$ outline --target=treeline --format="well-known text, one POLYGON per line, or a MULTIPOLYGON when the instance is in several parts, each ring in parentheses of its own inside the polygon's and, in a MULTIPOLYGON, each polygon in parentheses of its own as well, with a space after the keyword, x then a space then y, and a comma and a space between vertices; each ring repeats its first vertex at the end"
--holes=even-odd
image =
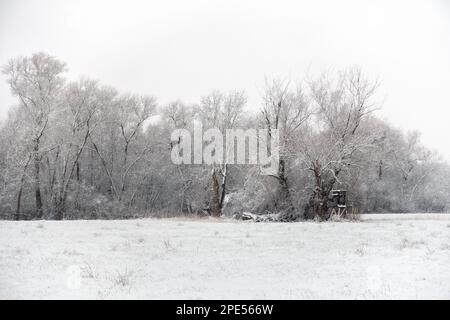
POLYGON ((328 74, 296 84, 278 79, 266 79, 261 105, 255 113, 246 110, 247 97, 243 91, 221 92, 216 90, 204 96, 198 104, 189 105, 177 100, 161 107, 154 96, 124 94, 87 78, 72 83, 64 77, 66 64, 42 52, 31 56, 13 59, 1 69, 17 101, 0 128, 0 214, 3 219, 102 219, 191 214, 230 215, 246 211, 258 214, 279 213, 288 220, 329 218, 328 197, 332 189, 348 189, 349 201, 362 212, 441 212, 450 209, 450 167, 421 144, 417 133, 403 133, 376 117, 374 113, 380 106, 376 102, 378 83, 367 78, 359 69, 350 68, 332 75, 328 74), (171 152, 177 142, 170 139, 172 131, 179 128, 192 129, 194 120, 202 123, 203 128, 234 129, 261 128, 280 131, 279 172, 270 176, 260 175, 260 166, 227 164, 213 165, 174 165, 171 160, 171 152))

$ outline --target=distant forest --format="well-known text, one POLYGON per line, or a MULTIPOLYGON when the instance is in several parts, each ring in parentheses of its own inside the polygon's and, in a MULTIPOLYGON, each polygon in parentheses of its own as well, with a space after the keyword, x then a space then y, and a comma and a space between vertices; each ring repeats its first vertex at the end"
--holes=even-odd
POLYGON ((264 89, 260 105, 247 108, 246 92, 239 90, 225 92, 214 90, 202 97, 198 103, 193 105, 177 100, 165 105, 159 105, 155 96, 120 93, 115 89, 85 77, 72 83, 65 78, 66 64, 58 59, 45 53, 36 53, 31 56, 14 58, 1 70, 17 102, 0 126, 0 215, 2 219, 121 219, 133 217, 191 215, 230 216, 244 212, 256 214, 279 213, 292 220, 313 219, 325 220, 329 218, 328 198, 332 189, 345 189, 348 193, 348 201, 361 212, 379 213, 388 212, 442 212, 450 210, 450 167, 439 156, 422 145, 418 132, 404 133, 376 116, 380 106, 376 98, 380 83, 353 67, 294 83, 280 78, 260 79, 264 89), (213 165, 174 165, 171 160, 171 151, 177 141, 171 141, 171 131, 180 128, 192 130, 194 120, 201 122, 204 128, 278 129, 280 133, 279 173, 270 176, 260 175, 260 166, 227 164, 213 165))

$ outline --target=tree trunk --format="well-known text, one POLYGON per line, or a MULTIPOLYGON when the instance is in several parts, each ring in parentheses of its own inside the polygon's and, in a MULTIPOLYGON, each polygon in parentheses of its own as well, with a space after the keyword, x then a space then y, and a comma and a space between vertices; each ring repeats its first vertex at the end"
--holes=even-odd
POLYGON ((89 157, 90 155, 89 161, 89 166, 90 176, 89 174, 90 180, 90 185, 93 186, 94 186, 94 152, 91 148, 89 151, 89 157))
POLYGON ((60 198, 57 203, 56 208, 55 220, 62 220, 64 219, 65 207, 65 201, 64 197, 60 197, 60 198))
MULTIPOLYGON (((327 220, 331 217, 328 211, 328 197, 335 183, 336 179, 335 177, 328 180, 322 176, 322 169, 320 164, 317 160, 314 164, 314 169, 313 169, 315 180, 315 187, 308 204, 305 209, 304 219, 308 220, 316 218, 320 220, 327 220)), ((338 176, 339 170, 334 173, 334 176, 338 176)))
POLYGON ((378 180, 382 180, 383 172, 383 160, 381 160, 379 161, 378 170, 378 180))
POLYGON ((316 218, 320 220, 328 220, 329 216, 328 211, 328 192, 325 192, 322 187, 316 186, 307 206, 306 207, 304 217, 305 220, 310 220, 316 218))
POLYGON ((80 174, 81 176, 80 167, 80 163, 77 159, 76 164, 76 178, 77 182, 80 182, 81 179, 80 174))
POLYGON ((18 193, 17 200, 17 205, 16 209, 15 220, 19 221, 20 219, 21 221, 21 216, 20 212, 21 208, 21 200, 23 188, 23 182, 21 182, 21 185, 18 193))
POLYGON ((223 207, 224 199, 226 195, 226 191, 227 173, 228 165, 226 164, 225 163, 224 168, 222 174, 221 194, 220 201, 220 209, 224 208, 223 207))
MULTIPOLYGON (((127 162, 128 158, 128 153, 129 143, 127 140, 124 149, 124 158, 122 167, 122 171, 123 173, 126 169, 127 162)), ((124 174, 122 174, 121 189, 119 197, 119 201, 121 201, 125 191, 126 186, 125 183, 126 183, 124 174)))
POLYGON ((278 201, 277 206, 279 210, 283 211, 287 211, 291 212, 294 211, 294 205, 293 205, 289 190, 288 183, 285 170, 286 164, 285 165, 285 160, 281 159, 279 162, 279 174, 278 178, 280 185, 280 192, 278 201))
POLYGON ((219 192, 219 185, 217 177, 217 171, 214 167, 212 170, 211 183, 211 187, 210 185, 211 191, 211 215, 213 216, 217 216, 217 217, 221 215, 220 201, 219 192))
POLYGON ((31 152, 26 163, 23 170, 22 176, 20 182, 20 188, 18 192, 17 199, 17 205, 16 209, 15 220, 21 220, 21 212, 20 214, 21 208, 21 202, 23 190, 23 185, 25 180, 26 172, 32 157, 32 156, 31 152))
POLYGON ((34 176, 35 184, 34 186, 35 190, 35 196, 36 210, 35 217, 39 219, 41 219, 43 215, 43 206, 40 187, 40 167, 39 146, 39 139, 35 139, 34 150, 34 160, 35 178, 34 176))
POLYGON ((315 190, 314 201, 314 208, 315 216, 317 217, 321 220, 328 220, 328 192, 324 191, 322 186, 322 188, 318 188, 315 190))

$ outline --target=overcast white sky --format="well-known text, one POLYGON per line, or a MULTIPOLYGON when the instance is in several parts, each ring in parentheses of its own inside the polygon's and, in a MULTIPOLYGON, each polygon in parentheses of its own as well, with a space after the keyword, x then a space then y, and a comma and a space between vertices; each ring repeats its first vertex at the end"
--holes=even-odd
MULTIPOLYGON (((443 0, 403 1, 279 1, 211 1, 150 1, 10 0, 0 0, 0 65, 6 63, 9 58, 39 51, 45 51, 67 62, 70 70, 69 76, 74 78, 84 74, 121 90, 156 95, 161 103, 180 98, 188 102, 196 102, 211 89, 246 89, 251 107, 258 107, 260 100, 260 89, 265 75, 278 75, 298 79, 302 78, 307 70, 313 73, 330 67, 339 68, 350 65, 360 65, 370 76, 383 78, 382 94, 386 99, 380 115, 406 130, 417 129, 422 132, 424 144, 436 149, 450 161, 450 147, 448 129, 450 114, 450 1, 443 0)), ((5 117, 9 106, 14 103, 4 78, 0 75, 0 119, 5 117)))

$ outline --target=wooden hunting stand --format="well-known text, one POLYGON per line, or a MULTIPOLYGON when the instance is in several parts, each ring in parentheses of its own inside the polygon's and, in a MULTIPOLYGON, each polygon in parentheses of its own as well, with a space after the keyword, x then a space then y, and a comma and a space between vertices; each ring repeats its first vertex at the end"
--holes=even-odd
POLYGON ((356 208, 352 205, 348 204, 347 194, 347 190, 331 190, 329 198, 329 207, 331 210, 331 217, 343 218, 350 217, 354 217, 358 213, 356 208))

